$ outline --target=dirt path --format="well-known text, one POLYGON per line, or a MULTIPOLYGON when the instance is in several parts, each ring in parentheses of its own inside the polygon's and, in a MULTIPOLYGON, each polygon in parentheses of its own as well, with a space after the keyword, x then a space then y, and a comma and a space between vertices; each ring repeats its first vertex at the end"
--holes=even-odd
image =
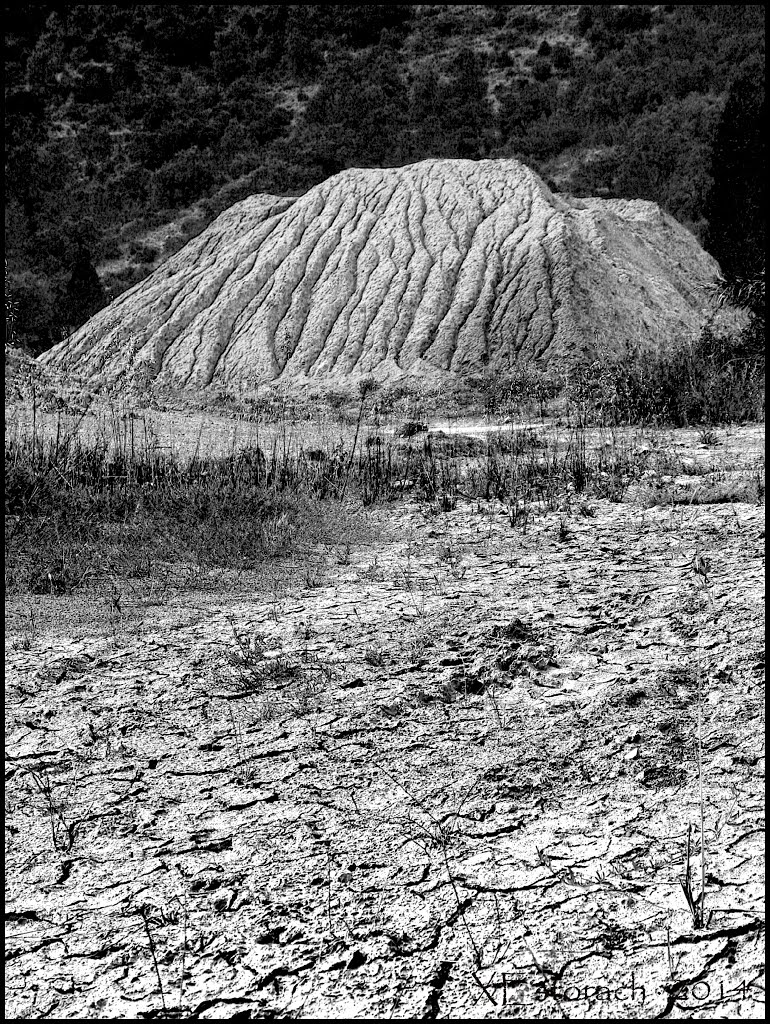
POLYGON ((409 503, 383 512, 395 540, 352 553, 301 593, 160 609, 137 630, 68 640, 60 631, 7 641, 7 1016, 95 1019, 154 1017, 182 1003, 193 1018, 756 1018, 762 1013, 763 633, 764 509, 746 503, 643 508, 600 501, 562 529, 558 513, 541 516, 526 534, 512 530, 502 506, 473 502, 441 515, 409 503), (692 890, 700 889, 697 741, 699 663, 704 685, 702 735, 707 857, 706 929, 695 930, 682 888, 689 826, 693 836, 692 890), (706 581, 691 568, 696 552, 709 562, 706 581))

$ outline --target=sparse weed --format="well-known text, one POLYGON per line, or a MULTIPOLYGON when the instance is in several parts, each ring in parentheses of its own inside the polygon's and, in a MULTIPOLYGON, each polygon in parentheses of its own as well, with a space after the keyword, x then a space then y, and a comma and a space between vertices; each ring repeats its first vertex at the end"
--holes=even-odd
POLYGON ((364 659, 365 663, 373 667, 382 667, 385 663, 385 651, 382 647, 374 646, 369 646, 364 653, 364 659))
POLYGON ((315 589, 323 586, 326 581, 326 565, 319 563, 308 563, 303 570, 302 578, 304 585, 307 589, 315 589))
POLYGON ((30 651, 37 637, 39 630, 38 631, 37 618, 33 608, 29 607, 27 613, 20 637, 14 640, 12 645, 15 650, 30 651))
MULTIPOLYGON (((139 437, 116 418, 112 438, 83 438, 78 433, 46 435, 38 425, 32 433, 5 437, 5 584, 7 593, 30 592, 58 596, 104 578, 153 578, 172 562, 191 566, 186 586, 198 587, 209 570, 221 566, 241 570, 287 555, 314 542, 337 539, 340 526, 354 521, 339 501, 348 455, 334 451, 324 463, 306 459, 302 451, 285 450, 277 441, 267 456, 258 448, 245 448, 223 457, 181 457, 156 446, 151 436, 139 437)), ((119 617, 116 605, 110 615, 119 617)))
POLYGON ((707 426, 698 431, 698 439, 701 445, 708 447, 713 447, 719 443, 719 437, 716 431, 711 426, 707 426))
POLYGON ((190 920, 186 904, 177 896, 167 905, 158 907, 148 903, 140 904, 135 907, 136 914, 141 918, 143 931, 147 941, 161 1003, 161 1007, 146 1014, 148 1016, 158 1016, 167 1019, 183 1018, 190 1010, 184 1004, 187 953, 190 946, 188 935, 190 920), (165 987, 161 970, 161 964, 170 965, 178 956, 166 937, 166 950, 162 955, 159 945, 163 932, 170 928, 181 928, 181 947, 178 951, 180 962, 180 967, 178 984, 178 1004, 168 1006, 168 999, 171 995, 171 980, 165 987))
POLYGON ((464 559, 464 552, 446 542, 442 542, 438 545, 437 552, 437 560, 439 564, 445 566, 454 579, 462 579, 466 575, 467 567, 463 565, 464 559))
MULTIPOLYGON (((352 436, 305 447, 291 439, 293 417, 310 414, 287 395, 260 393, 253 401, 226 399, 236 414, 277 423, 271 444, 258 445, 252 440, 224 455, 204 455, 200 437, 193 456, 183 457, 159 443, 142 412, 109 404, 100 421, 94 412, 78 414, 65 429, 61 411, 54 426, 43 422, 39 393, 33 395, 33 417, 5 435, 5 587, 8 594, 36 592, 53 597, 111 578, 154 578, 172 564, 194 566, 185 586, 200 587, 209 572, 222 567, 242 572, 324 542, 338 544, 337 564, 346 565, 351 561, 350 499, 363 506, 416 496, 438 515, 453 511, 464 499, 497 499, 506 505, 511 525, 525 532, 536 512, 561 510, 572 494, 580 497, 583 516, 591 495, 622 502, 633 485, 642 484, 655 502, 671 493, 671 502, 763 501, 764 467, 742 483, 711 480, 704 461, 684 462, 648 443, 632 449, 617 427, 632 422, 694 422, 697 408, 674 409, 674 383, 656 406, 649 379, 638 376, 638 367, 614 365, 589 368, 562 380, 523 371, 476 381, 486 412, 507 413, 506 422, 482 437, 422 429, 411 437, 399 438, 379 429, 388 397, 370 382, 349 397, 352 436), (541 411, 559 395, 567 434, 513 425, 535 404, 541 411), (677 489, 674 480, 679 474, 703 476, 703 486, 677 489), (339 547, 340 525, 345 523, 345 541, 339 547)), ((701 442, 713 445, 718 438, 712 424, 751 413, 751 408, 738 409, 735 389, 718 399, 725 414, 719 420, 716 409, 702 413, 701 442)), ((686 359, 722 359, 723 351, 714 339, 686 359)), ((435 399, 459 401, 458 396, 436 392, 435 399)), ((411 393, 408 403, 414 411, 420 404, 411 393)), ((702 402, 712 401, 703 387, 702 402)))
POLYGON ((36 768, 26 766, 23 770, 32 792, 39 800, 42 810, 48 821, 53 849, 58 852, 69 852, 75 844, 79 830, 83 823, 82 819, 75 816, 73 799, 75 785, 74 780, 66 785, 57 785, 52 779, 49 771, 46 767, 36 768))
MULTIPOLYGON (((487 770, 482 768, 465 788, 453 787, 449 794, 450 807, 434 807, 431 796, 418 795, 382 764, 375 760, 376 767, 395 784, 408 801, 405 813, 400 816, 398 823, 408 841, 414 844, 446 877, 452 891, 457 919, 461 922, 471 950, 475 968, 485 966, 484 950, 485 944, 472 926, 466 912, 473 901, 461 896, 462 876, 456 865, 457 855, 463 845, 464 838, 461 828, 461 817, 469 801, 487 776, 487 770)), ((447 800, 447 794, 442 790, 442 804, 447 800)), ((498 942, 497 953, 503 947, 498 942)))
POLYGON ((572 533, 565 516, 561 516, 560 518, 558 530, 558 540, 562 543, 566 543, 571 539, 572 533))
MULTIPOLYGON (((688 829, 684 875, 681 881, 681 885, 691 916, 694 929, 700 929, 704 927, 705 879, 702 879, 701 891, 696 895, 693 882, 691 861, 692 847, 692 825, 688 829)), ((700 840, 703 842, 703 835, 700 840)))
MULTIPOLYGON (((285 652, 281 643, 257 632, 245 633, 232 624, 235 647, 227 656, 225 666, 215 674, 216 681, 226 689, 219 697, 226 702, 246 700, 261 722, 285 715, 300 717, 319 711, 326 699, 335 674, 333 666, 306 647, 296 655, 285 652)), ((233 724, 236 743, 240 743, 238 730, 233 724)))
POLYGON ((352 550, 350 542, 346 541, 337 551, 336 561, 338 565, 343 566, 350 565, 352 560, 351 555, 352 550))

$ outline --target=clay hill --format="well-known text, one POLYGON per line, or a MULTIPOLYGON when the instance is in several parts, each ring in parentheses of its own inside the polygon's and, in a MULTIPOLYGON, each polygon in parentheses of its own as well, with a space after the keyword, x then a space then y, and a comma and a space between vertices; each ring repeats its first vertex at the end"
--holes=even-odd
POLYGON ((376 376, 507 367, 516 360, 590 357, 593 352, 633 345, 657 345, 700 328, 718 266, 686 229, 652 203, 636 200, 577 199, 552 193, 537 175, 513 159, 478 161, 432 160, 401 168, 345 170, 297 198, 256 195, 233 206, 141 283, 125 293, 41 359, 50 366, 102 380, 118 378, 133 368, 172 384, 200 384, 372 374, 376 376))

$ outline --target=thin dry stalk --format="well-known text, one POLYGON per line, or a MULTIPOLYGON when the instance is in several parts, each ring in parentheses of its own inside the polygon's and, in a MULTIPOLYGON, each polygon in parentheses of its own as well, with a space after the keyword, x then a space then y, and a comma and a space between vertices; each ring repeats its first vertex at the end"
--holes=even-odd
POLYGON ((149 916, 145 906, 139 906, 138 912, 142 920, 147 937, 161 996, 162 1007, 164 1013, 168 1013, 165 996, 156 950, 155 944, 149 922, 149 916))

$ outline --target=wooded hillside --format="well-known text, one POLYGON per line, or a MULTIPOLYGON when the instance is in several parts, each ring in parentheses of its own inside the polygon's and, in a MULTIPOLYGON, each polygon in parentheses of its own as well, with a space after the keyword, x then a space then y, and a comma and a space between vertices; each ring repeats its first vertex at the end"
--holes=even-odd
POLYGON ((296 195, 343 168, 398 165, 432 157, 517 157, 541 173, 552 188, 574 194, 653 199, 696 233, 730 276, 755 274, 764 242, 764 8, 758 5, 515 5, 25 5, 6 7, 6 222, 7 284, 17 304, 17 337, 35 351, 46 348, 148 272, 234 202, 256 192, 296 195))

